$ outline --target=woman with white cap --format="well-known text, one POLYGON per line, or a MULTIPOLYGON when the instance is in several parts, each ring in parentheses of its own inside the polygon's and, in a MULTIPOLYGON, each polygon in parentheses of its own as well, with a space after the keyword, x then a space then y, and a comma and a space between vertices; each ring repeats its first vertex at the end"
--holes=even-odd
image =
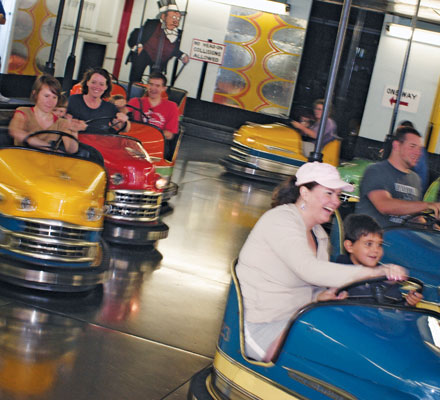
POLYGON ((236 270, 244 300, 245 340, 246 354, 253 359, 269 361, 290 320, 299 309, 313 301, 336 300, 346 298, 346 292, 336 296, 336 288, 355 281, 385 275, 392 280, 401 280, 406 278, 406 271, 397 265, 386 265, 373 269, 360 266, 349 266, 328 262, 328 237, 321 225, 329 221, 334 211, 339 207, 341 190, 352 191, 353 186, 342 181, 336 168, 328 164, 314 162, 307 163, 300 167, 296 174, 274 191, 272 209, 266 212, 258 221, 249 235, 240 253, 236 270))

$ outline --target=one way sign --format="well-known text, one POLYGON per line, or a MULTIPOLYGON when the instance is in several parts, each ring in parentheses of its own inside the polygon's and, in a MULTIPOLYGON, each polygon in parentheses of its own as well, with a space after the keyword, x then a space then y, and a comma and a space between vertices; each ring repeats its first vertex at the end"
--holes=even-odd
MULTIPOLYGON (((414 113, 418 112, 419 101, 420 103, 421 94, 419 91, 404 89, 401 95, 399 107, 399 110, 414 113)), ((396 101, 397 103, 398 88, 391 86, 386 86, 382 100, 382 106, 390 108, 394 108, 396 101)))

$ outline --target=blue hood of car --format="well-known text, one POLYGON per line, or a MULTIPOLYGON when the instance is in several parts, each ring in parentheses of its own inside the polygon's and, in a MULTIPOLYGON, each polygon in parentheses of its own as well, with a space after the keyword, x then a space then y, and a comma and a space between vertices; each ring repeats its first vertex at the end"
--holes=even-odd
POLYGON ((281 363, 288 371, 298 371, 323 380, 361 398, 414 399, 440 399, 440 347, 440 315, 403 307, 385 307, 345 304, 337 305, 333 303, 326 306, 316 307, 305 312, 293 324, 277 363, 281 363))
POLYGON ((438 288, 440 284, 440 232, 429 230, 417 230, 405 228, 393 228, 386 231, 384 235, 384 255, 382 259, 382 263, 392 263, 404 266, 409 270, 409 275, 423 281, 425 285, 424 292, 424 299, 440 303, 440 298, 438 288))

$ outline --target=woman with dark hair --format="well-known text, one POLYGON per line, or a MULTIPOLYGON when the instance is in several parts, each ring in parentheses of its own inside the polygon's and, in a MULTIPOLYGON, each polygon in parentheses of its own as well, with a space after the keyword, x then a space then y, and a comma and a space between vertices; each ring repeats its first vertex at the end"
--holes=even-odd
POLYGON ((112 82, 110 74, 104 68, 91 68, 85 73, 81 82, 82 94, 73 95, 69 97, 69 101, 67 111, 68 115, 84 121, 88 124, 86 132, 95 132, 99 130, 107 131, 110 125, 116 129, 120 129, 126 124, 124 131, 129 131, 129 123, 127 115, 118 111, 115 105, 104 100, 109 97, 112 89, 112 82))
POLYGON ((245 346, 247 355, 254 359, 269 361, 289 321, 300 308, 313 301, 336 300, 345 298, 346 292, 336 296, 336 288, 357 280, 385 275, 390 279, 404 279, 406 270, 398 266, 388 265, 372 269, 360 266, 349 266, 328 262, 328 237, 321 225, 329 221, 334 211, 339 207, 341 190, 352 191, 353 186, 342 181, 336 168, 328 164, 315 162, 303 164, 295 175, 275 190, 271 209, 261 217, 249 235, 240 253, 236 269, 243 296, 245 328, 245 346))
MULTIPOLYGON (((317 99, 313 104, 313 119, 300 122, 292 120, 291 122, 292 126, 296 129, 303 135, 309 138, 310 141, 303 140, 303 155, 308 157, 315 147, 315 144, 324 106, 324 99, 317 99)), ((323 141, 323 146, 333 140, 337 137, 337 127, 335 121, 328 117, 324 128, 323 141)))
MULTIPOLYGON (((43 130, 55 130, 65 132, 77 138, 78 131, 87 127, 84 123, 75 119, 67 120, 58 117, 54 114, 54 110, 57 105, 61 92, 61 85, 57 79, 48 75, 42 75, 35 80, 31 94, 31 100, 35 101, 35 106, 31 107, 18 107, 15 112, 9 124, 9 133, 14 139, 14 145, 23 145, 23 140, 31 133, 43 130)), ((32 147, 41 148, 47 148, 51 143, 59 139, 59 135, 48 133, 29 138, 28 142, 32 147)), ((66 151, 70 153, 75 153, 78 149, 78 145, 76 141, 64 135, 62 139, 66 151)))

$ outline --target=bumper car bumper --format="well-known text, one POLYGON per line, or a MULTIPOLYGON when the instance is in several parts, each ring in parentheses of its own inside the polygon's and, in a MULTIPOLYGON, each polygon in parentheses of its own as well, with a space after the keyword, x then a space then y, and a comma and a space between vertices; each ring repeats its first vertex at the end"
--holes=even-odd
POLYGON ((227 172, 253 179, 269 182, 278 183, 285 180, 290 176, 295 174, 300 165, 296 166, 285 165, 281 163, 254 157, 252 156, 248 156, 245 161, 237 158, 232 154, 220 161, 220 164, 225 168, 227 172))
POLYGON ((60 292, 77 292, 88 291, 105 282, 108 278, 108 256, 105 255, 100 266, 83 268, 49 267, 35 265, 28 263, 10 259, 6 257, 2 257, 0 261, 0 280, 6 282, 19 286, 35 289, 60 292))
POLYGON ((188 400, 213 400, 217 399, 211 394, 209 387, 209 381, 211 378, 213 368, 211 366, 200 371, 193 376, 190 382, 190 386, 187 397, 188 400))
POLYGON ((118 244, 137 245, 151 245, 158 240, 166 238, 168 236, 169 228, 166 224, 160 221, 152 222, 130 222, 114 221, 110 219, 106 219, 104 226, 103 236, 107 241, 118 244))
POLYGON ((170 183, 164 190, 162 196, 162 204, 165 202, 169 201, 171 198, 172 197, 177 195, 178 191, 178 186, 176 183, 172 182, 170 182, 170 183))

